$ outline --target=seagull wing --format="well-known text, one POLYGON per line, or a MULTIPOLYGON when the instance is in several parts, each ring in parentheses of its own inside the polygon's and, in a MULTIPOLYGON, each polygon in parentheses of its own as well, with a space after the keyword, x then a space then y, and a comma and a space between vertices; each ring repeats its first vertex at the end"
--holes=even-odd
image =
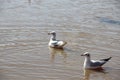
POLYGON ((95 67, 99 66, 98 67, 103 65, 111 59, 113 57, 109 57, 109 58, 98 60, 94 61, 96 60, 91 60, 91 66, 95 67))
POLYGON ((52 41, 52 45, 57 46, 58 46, 58 41, 52 41))
POLYGON ((99 60, 96 61, 92 60, 90 66, 94 67, 98 67, 102 66, 105 62, 106 61, 97 61, 99 60))

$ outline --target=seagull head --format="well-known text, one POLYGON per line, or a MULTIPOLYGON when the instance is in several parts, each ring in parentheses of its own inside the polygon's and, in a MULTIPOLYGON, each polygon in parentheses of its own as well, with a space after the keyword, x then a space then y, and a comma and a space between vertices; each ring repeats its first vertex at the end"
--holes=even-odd
POLYGON ((56 35, 56 32, 54 31, 52 31, 47 34, 49 35, 56 35))
POLYGON ((89 56, 91 55, 87 52, 83 53, 81 56, 91 57, 89 56))

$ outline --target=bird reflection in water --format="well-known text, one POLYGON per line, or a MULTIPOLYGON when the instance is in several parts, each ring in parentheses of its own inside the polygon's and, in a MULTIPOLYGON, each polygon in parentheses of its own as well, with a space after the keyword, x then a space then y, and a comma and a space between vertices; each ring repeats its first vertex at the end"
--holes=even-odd
POLYGON ((107 71, 106 73, 104 69, 92 70, 88 69, 84 69, 84 76, 83 80, 90 80, 90 79, 93 80, 94 76, 96 78, 100 78, 102 75, 102 80, 109 80, 106 74, 107 74, 107 71), (93 79, 91 79, 91 78, 92 78, 93 79))
POLYGON ((63 62, 66 63, 67 54, 66 53, 64 50, 65 49, 61 49, 53 48, 49 47, 51 59, 51 62, 54 62, 55 61, 55 57, 58 55, 62 56, 63 58, 63 62))

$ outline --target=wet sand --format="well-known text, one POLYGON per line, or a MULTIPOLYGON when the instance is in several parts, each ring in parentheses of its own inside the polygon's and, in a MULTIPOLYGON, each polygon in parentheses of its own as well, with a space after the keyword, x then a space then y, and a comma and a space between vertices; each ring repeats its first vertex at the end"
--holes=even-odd
POLYGON ((120 68, 120 11, 120 0, 0 0, 0 80, 119 80, 120 68), (112 55, 112 59, 108 63, 103 66, 105 70, 104 72, 92 71, 88 71, 84 72, 83 67, 82 69, 83 65, 84 57, 79 56, 85 52, 90 52, 93 59, 99 59, 108 57, 112 55), (68 44, 65 46, 64 50, 54 49, 48 48, 48 44, 50 36, 46 33, 53 30, 57 32, 57 39, 65 40, 68 44))

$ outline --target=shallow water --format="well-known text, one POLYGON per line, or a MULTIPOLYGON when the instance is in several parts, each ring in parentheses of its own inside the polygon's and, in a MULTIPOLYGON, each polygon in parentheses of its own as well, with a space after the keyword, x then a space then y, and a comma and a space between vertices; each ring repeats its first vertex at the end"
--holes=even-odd
POLYGON ((0 0, 0 80, 119 80, 120 68, 120 30, 120 0, 0 0), (93 59, 99 59, 108 57, 112 55, 112 59, 108 63, 104 65, 105 73, 103 72, 91 71, 87 71, 85 75, 82 68, 84 59, 84 57, 79 56, 85 52, 90 52, 93 59), (57 37, 58 39, 67 41, 68 44, 65 46, 64 50, 54 49, 48 48, 48 43, 50 36, 46 34, 54 29, 57 33, 57 37))

